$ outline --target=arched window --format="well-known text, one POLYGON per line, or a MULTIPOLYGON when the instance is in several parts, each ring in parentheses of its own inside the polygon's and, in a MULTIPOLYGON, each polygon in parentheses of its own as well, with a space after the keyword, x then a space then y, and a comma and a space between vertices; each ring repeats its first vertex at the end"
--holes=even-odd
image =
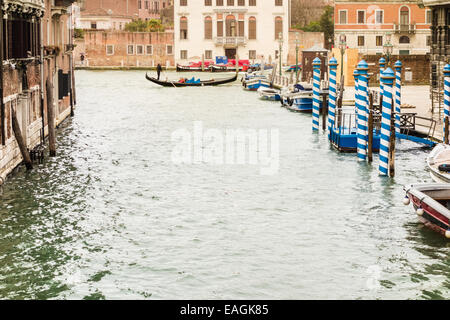
POLYGON ((409 8, 405 6, 404 6, 400 8, 400 25, 408 25, 409 23, 409 8))
POLYGON ((409 44, 410 42, 410 38, 407 36, 401 36, 399 40, 399 43, 402 44, 409 44))
POLYGON ((183 16, 183 17, 180 18, 180 39, 187 39, 188 35, 188 22, 187 18, 183 16))
POLYGON ((256 18, 253 16, 249 18, 249 39, 256 39, 256 18))
POLYGON ((236 20, 234 16, 232 15, 228 15, 226 18, 226 36, 229 37, 235 37, 236 35, 236 20))
POLYGON ((205 26, 204 33, 205 35, 205 39, 212 39, 212 18, 210 16, 206 16, 208 17, 205 17, 205 22, 204 20, 205 26))
POLYGON ((277 39, 279 38, 279 34, 283 32, 283 19, 281 17, 277 16, 275 19, 275 39, 277 39))

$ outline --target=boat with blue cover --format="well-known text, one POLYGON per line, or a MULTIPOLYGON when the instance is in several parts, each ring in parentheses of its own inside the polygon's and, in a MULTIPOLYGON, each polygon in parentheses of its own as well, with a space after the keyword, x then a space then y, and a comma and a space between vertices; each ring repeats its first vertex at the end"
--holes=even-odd
MULTIPOLYGON (((282 105, 292 111, 301 112, 312 112, 313 104, 313 95, 312 84, 303 83, 301 84, 295 84, 292 89, 293 90, 287 89, 283 90, 281 96, 282 105)), ((322 108, 322 101, 319 102, 319 108, 322 108)), ((322 97, 319 98, 322 99, 322 97)))

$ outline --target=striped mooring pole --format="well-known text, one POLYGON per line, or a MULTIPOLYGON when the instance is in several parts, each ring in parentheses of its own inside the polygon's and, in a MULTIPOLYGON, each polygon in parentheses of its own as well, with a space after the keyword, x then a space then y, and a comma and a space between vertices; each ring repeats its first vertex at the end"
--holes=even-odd
POLYGON ((380 161, 379 166, 379 174, 383 176, 387 176, 388 174, 389 150, 391 129, 391 116, 392 112, 393 98, 392 94, 395 75, 392 69, 389 67, 382 72, 381 78, 383 85, 382 117, 381 126, 380 144, 379 157, 380 161))
MULTIPOLYGON (((385 58, 381 57, 379 60, 379 68, 380 74, 379 72, 380 88, 380 99, 382 98, 383 92, 383 84, 381 80, 382 74, 383 71, 385 70, 386 62, 385 58)), ((380 104, 381 102, 383 100, 380 100, 380 104)))
POLYGON ((320 104, 320 72, 321 62, 320 58, 316 57, 313 61, 313 99, 312 122, 312 127, 313 131, 318 131, 319 129, 320 104))
MULTIPOLYGON (((355 123, 356 129, 358 126, 358 115, 360 111, 360 102, 359 83, 359 72, 357 68, 355 68, 353 73, 355 85, 355 123)), ((349 124, 349 126, 350 128, 351 124, 349 124)))
POLYGON ((336 58, 332 57, 329 62, 329 67, 330 71, 329 72, 330 76, 329 81, 329 96, 328 119, 328 130, 330 136, 331 132, 331 131, 334 126, 335 120, 335 115, 337 95, 337 84, 336 80, 337 72, 337 68, 338 64, 336 58))
POLYGON ((365 161, 367 153, 366 151, 367 147, 368 135, 367 137, 368 131, 367 129, 368 117, 368 65, 366 61, 362 60, 358 64, 357 68, 359 75, 358 79, 359 95, 359 108, 358 115, 357 138, 357 151, 358 161, 365 161))
POLYGON ((398 60, 394 65, 395 69, 396 82, 395 83, 395 129, 396 133, 400 133, 400 128, 401 98, 401 83, 402 65, 401 61, 398 60))
POLYGON ((444 139, 444 143, 449 144, 448 129, 446 130, 445 126, 449 123, 450 109, 450 64, 446 64, 444 67, 443 71, 444 75, 444 139), (446 133, 447 130, 447 135, 446 133))

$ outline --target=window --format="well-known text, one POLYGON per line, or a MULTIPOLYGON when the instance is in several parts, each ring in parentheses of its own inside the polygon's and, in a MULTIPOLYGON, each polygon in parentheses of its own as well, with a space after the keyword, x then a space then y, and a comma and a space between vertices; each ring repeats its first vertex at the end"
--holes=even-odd
POLYGON ((217 21, 217 37, 223 37, 223 21, 217 21))
POLYGON ((375 23, 378 24, 382 24, 383 22, 383 10, 376 10, 375 13, 376 14, 375 19, 375 23))
POLYGON ((363 10, 358 10, 357 13, 358 24, 365 24, 365 11, 363 10))
POLYGON ((357 40, 358 44, 358 46, 364 46, 364 36, 358 36, 357 40))
POLYGON ((91 29, 97 29, 97 23, 95 22, 91 22, 91 29))
POLYGON ((142 45, 136 45, 136 54, 139 55, 143 55, 144 53, 144 46, 142 45))
POLYGON ((148 1, 145 1, 145 9, 148 9, 149 8, 148 3, 148 1))
POLYGON ((153 55, 153 49, 152 45, 146 45, 146 54, 149 55, 153 55))
POLYGON ((212 59, 212 50, 205 50, 205 59, 212 59))
POLYGON ((140 0, 138 2, 138 9, 142 9, 142 1, 140 0))
POLYGON ((431 46, 431 36, 427 36, 426 39, 426 46, 431 46))
POLYGON ((227 0, 227 6, 234 6, 234 0, 227 0))
POLYGON ((204 25, 204 29, 205 39, 212 39, 212 18, 210 16, 206 16, 208 17, 205 17, 204 25))
POLYGON ((127 54, 129 55, 133 55, 134 53, 134 46, 132 45, 128 45, 127 48, 127 54))
POLYGON ((283 0, 275 0, 275 6, 283 6, 283 0))
POLYGON ((376 46, 383 46, 383 36, 376 36, 376 46))
POLYGON ((244 37, 245 33, 244 21, 238 21, 238 36, 240 37, 244 37))
POLYGON ((409 11, 408 7, 404 6, 400 8, 400 25, 408 25, 409 23, 409 11))
POLYGON ((278 17, 275 18, 275 39, 277 39, 279 38, 279 34, 283 32, 283 22, 282 18, 278 16, 278 17))
POLYGON ((173 46, 171 45, 167 45, 166 48, 166 54, 168 55, 172 55, 173 53, 173 46))
POLYGON ((409 44, 410 42, 410 38, 407 36, 401 36, 399 39, 399 43, 402 44, 409 44))
POLYGON ((256 59, 256 50, 249 50, 249 59, 256 59))
POLYGON ((425 21, 426 24, 431 24, 432 22, 431 10, 427 9, 429 10, 426 10, 426 14, 425 21))
POLYGON ((114 45, 106 45, 106 55, 114 55, 114 45))
POLYGON ((238 0, 238 6, 245 6, 245 0, 238 0))
POLYGON ((187 50, 181 50, 180 53, 180 58, 184 60, 186 60, 188 55, 187 52, 187 50))
POLYGON ((216 6, 223 6, 223 0, 216 0, 216 6))
POLYGON ((205 0, 205 6, 212 6, 212 0, 205 0))
POLYGON ((235 17, 232 15, 228 15, 226 18, 226 36, 229 37, 235 37, 236 35, 236 24, 235 17))
POLYGON ((339 24, 347 24, 347 11, 345 10, 339 10, 339 24))
POLYGON ((253 16, 249 18, 249 30, 248 35, 249 39, 255 40, 256 38, 256 18, 253 16))
POLYGON ((399 55, 409 55, 410 51, 409 53, 409 50, 399 50, 399 55))
POLYGON ((188 22, 186 17, 181 17, 180 20, 180 39, 184 40, 188 38, 188 22))
POLYGON ((187 6, 187 0, 180 0, 180 6, 187 6))
POLYGON ((256 6, 256 0, 249 0, 249 6, 256 6))

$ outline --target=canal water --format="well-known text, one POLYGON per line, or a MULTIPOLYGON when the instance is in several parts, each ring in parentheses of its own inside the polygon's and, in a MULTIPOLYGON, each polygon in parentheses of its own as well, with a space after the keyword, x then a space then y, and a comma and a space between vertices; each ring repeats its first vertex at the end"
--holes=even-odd
MULTIPOLYGON (((58 129, 58 155, 27 174, 22 168, 6 182, 0 197, 0 297, 23 299, 171 299, 439 299, 450 298, 450 274, 449 241, 420 225, 411 207, 404 207, 402 185, 431 181, 424 164, 428 150, 409 142, 397 142, 396 175, 394 180, 378 177, 376 155, 373 165, 359 164, 354 154, 341 154, 330 148, 326 135, 311 133, 311 115, 288 112, 277 103, 258 100, 256 93, 242 91, 239 81, 227 86, 183 89, 160 88, 145 80, 144 72, 101 71, 77 71, 77 108, 73 117, 58 129), (253 164, 215 164, 208 162, 180 164, 173 161, 172 154, 176 144, 170 137, 182 128, 192 133, 198 120, 205 129, 246 129, 279 130, 279 170, 273 174, 261 174, 260 166, 253 164)), ((174 73, 168 73, 169 78, 180 77, 174 73)))

